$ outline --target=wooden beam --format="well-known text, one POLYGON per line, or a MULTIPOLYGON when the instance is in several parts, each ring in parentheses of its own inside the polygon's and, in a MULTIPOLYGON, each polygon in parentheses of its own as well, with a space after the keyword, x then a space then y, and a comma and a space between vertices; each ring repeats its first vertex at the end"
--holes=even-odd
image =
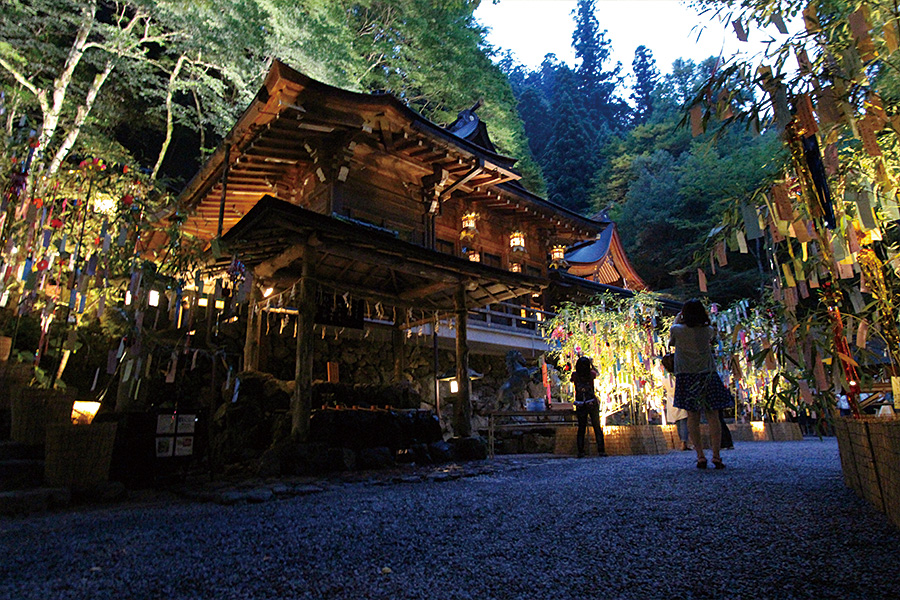
MULTIPOLYGON (((466 272, 454 265, 446 264, 434 264, 428 259, 411 256, 405 256, 382 250, 374 246, 360 244, 354 247, 347 247, 347 240, 336 239, 323 232, 319 232, 321 245, 316 249, 322 254, 353 260, 365 265, 369 265, 373 268, 383 267, 397 272, 422 278, 433 283, 455 284, 463 277, 471 277, 471 273, 466 272)), ((304 236, 308 235, 310 231, 297 228, 295 232, 304 236)), ((512 280, 503 283, 507 285, 513 284, 512 280)), ((290 227, 285 225, 285 230, 290 227)))
POLYGON ((379 124, 380 124, 379 130, 381 137, 381 141, 386 152, 392 152, 395 148, 395 142, 394 133, 391 129, 389 123, 385 120, 380 120, 379 124))
MULTIPOLYGON (((404 309, 412 308, 417 309, 434 310, 440 312, 452 312, 454 305, 452 299, 448 299, 444 302, 437 303, 427 298, 412 300, 405 300, 396 295, 380 292, 369 287, 344 281, 332 281, 327 285, 340 292, 349 292, 353 297, 373 303, 381 303, 386 306, 404 309)), ((295 278, 278 277, 274 281, 283 286, 288 287, 295 282, 295 278)))
POLYGON ((224 168, 222 176, 222 189, 219 210, 217 234, 216 237, 221 238, 223 231, 223 220, 226 201, 228 177, 229 177, 231 146, 230 142, 226 142, 225 147, 224 164, 224 168))
POLYGON ((401 293, 400 297, 405 300, 414 300, 424 298, 432 294, 452 287, 455 283, 441 281, 425 285, 418 288, 407 290, 401 293))
POLYGON ((481 173, 484 165, 483 161, 479 158, 476 162, 475 166, 467 173, 462 177, 445 189, 441 194, 441 199, 448 197, 455 191, 481 173))
POLYGON ((455 283, 459 278, 443 268, 412 261, 406 257, 380 252, 375 248, 350 248, 335 243, 330 240, 325 240, 322 250, 328 254, 355 260, 367 264, 381 266, 400 272, 446 283, 455 283))
POLYGON ((305 244, 296 244, 289 247, 278 255, 258 265, 254 269, 254 274, 257 279, 262 280, 273 277, 277 271, 290 265, 295 261, 303 257, 308 248, 305 244))

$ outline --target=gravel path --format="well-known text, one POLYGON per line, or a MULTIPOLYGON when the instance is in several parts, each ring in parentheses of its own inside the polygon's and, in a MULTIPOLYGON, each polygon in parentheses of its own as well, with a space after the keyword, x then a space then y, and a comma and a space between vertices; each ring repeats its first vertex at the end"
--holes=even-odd
POLYGON ((668 455, 577 459, 501 457, 489 463, 493 473, 448 481, 330 483, 322 492, 278 501, 230 506, 185 501, 98 508, 0 521, 0 599, 145 599, 382 598, 386 599, 757 598, 898 598, 900 591, 896 562, 900 532, 843 485, 835 439, 774 443, 738 443, 735 451, 723 453, 728 469, 699 471, 693 467, 692 453, 673 452, 668 455))

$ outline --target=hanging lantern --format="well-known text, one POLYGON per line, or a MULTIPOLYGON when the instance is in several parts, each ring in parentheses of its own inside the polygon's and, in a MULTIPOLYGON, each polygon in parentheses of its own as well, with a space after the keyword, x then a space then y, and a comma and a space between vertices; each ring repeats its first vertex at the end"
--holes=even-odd
POLYGON ((476 222, 479 215, 475 212, 469 212, 464 214, 462 218, 462 223, 463 229, 470 230, 476 230, 476 222))
POLYGON ((512 272, 517 273, 521 273, 522 271, 522 266, 520 263, 516 262, 512 262, 509 266, 509 270, 512 272))
POLYGON ((463 254, 469 256, 469 260, 477 260, 472 258, 473 252, 477 257, 478 253, 473 247, 478 239, 478 230, 475 226, 478 220, 478 213, 474 212, 467 212, 462 219, 462 229, 459 233, 459 238, 462 242, 462 250, 463 254))
POLYGON ((478 230, 476 226, 478 219, 478 213, 474 212, 467 212, 462 219, 462 229, 459 233, 459 238, 462 243, 464 254, 468 254, 478 238, 478 230))
POLYGON ((511 233, 509 238, 510 246, 510 254, 509 259, 510 263, 521 263, 526 252, 525 245, 525 234, 518 230, 511 233))
POLYGON ((561 244, 556 244, 551 247, 550 256, 551 254, 550 268, 559 269, 563 269, 569 266, 565 258, 566 246, 561 244))

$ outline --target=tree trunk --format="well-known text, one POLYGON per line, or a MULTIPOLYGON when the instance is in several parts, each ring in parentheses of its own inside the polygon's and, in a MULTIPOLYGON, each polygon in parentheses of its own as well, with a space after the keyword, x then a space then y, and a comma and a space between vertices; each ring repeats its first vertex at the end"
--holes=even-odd
POLYGON ((173 100, 174 88, 181 70, 187 57, 182 53, 179 57, 170 75, 167 89, 166 104, 166 135, 162 145, 155 165, 152 171, 151 180, 155 181, 164 159, 171 141, 173 133, 173 100))
POLYGON ((199 146, 201 153, 205 150, 205 128, 203 122, 203 115, 200 103, 200 101, 195 89, 193 88, 191 92, 193 97, 197 115, 197 132, 199 136, 199 146))
POLYGON ((19 105, 21 101, 21 86, 13 91, 13 96, 11 106, 6 107, 7 112, 7 116, 4 128, 7 136, 9 138, 13 137, 13 128, 16 117, 18 113, 19 105))
POLYGON ((105 69, 96 75, 87 93, 84 104, 78 107, 73 125, 55 154, 49 168, 49 174, 52 175, 57 172, 62 162, 66 157, 78 138, 81 128, 90 112, 100 90, 114 67, 113 61, 109 60, 106 64, 105 69))
POLYGON ((52 97, 52 106, 48 101, 45 89, 37 96, 43 112, 39 140, 41 149, 45 150, 55 134, 74 72, 85 52, 88 37, 94 25, 97 6, 96 0, 91 0, 83 7, 81 21, 68 55, 63 70, 53 82, 52 97))

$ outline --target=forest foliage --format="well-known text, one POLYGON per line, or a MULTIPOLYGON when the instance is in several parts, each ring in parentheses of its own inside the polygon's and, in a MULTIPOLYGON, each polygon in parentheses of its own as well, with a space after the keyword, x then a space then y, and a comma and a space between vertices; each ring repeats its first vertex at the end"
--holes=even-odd
MULTIPOLYGON (((110 164, 128 164, 157 189, 178 191, 222 138, 255 93, 271 59, 278 58, 314 78, 350 90, 392 94, 437 123, 450 123, 458 111, 482 100, 479 112, 500 152, 517 158, 525 186, 554 202, 587 215, 606 215, 617 221, 630 258, 651 288, 683 298, 698 293, 692 270, 709 231, 718 224, 723 207, 736 202, 770 176, 766 166, 779 144, 769 136, 750 131, 693 136, 681 108, 719 67, 720 59, 678 60, 662 75, 648 46, 636 49, 630 80, 611 58, 612 43, 600 20, 596 0, 580 0, 572 16, 576 64, 570 67, 551 54, 532 72, 487 44, 485 28, 473 18, 478 0, 235 0, 183 2, 174 0, 4 0, 0 18, 0 63, 5 155, 24 160, 30 144, 38 170, 52 174, 87 157, 100 157, 110 164)), ((759 294, 766 264, 752 246, 749 254, 731 262, 711 284, 710 293, 724 301, 759 294)))
POLYGON ((426 0, 235 0, 183 2, 179 0, 4 0, 0 16, 0 76, 7 142, 25 125, 39 144, 38 159, 52 173, 73 156, 100 154, 107 161, 130 162, 177 190, 224 135, 257 91, 270 60, 276 57, 316 79, 350 90, 392 94, 436 123, 451 123, 459 111, 482 99, 480 114, 490 125, 493 138, 500 152, 519 158, 526 185, 543 192, 541 176, 530 156, 509 84, 490 59, 491 51, 473 14, 477 0, 447 0, 437 3, 426 0))
MULTIPOLYGON (((499 62, 510 79, 531 149, 545 177, 549 199, 589 215, 607 216, 616 222, 631 262, 651 288, 683 299, 699 293, 696 275, 698 255, 704 251, 707 236, 720 223, 723 208, 747 199, 750 193, 774 175, 770 168, 781 147, 773 135, 747 129, 717 136, 693 132, 683 109, 723 62, 719 56, 698 62, 679 58, 662 74, 648 46, 637 47, 630 77, 624 77, 621 63, 612 64, 610 51, 614 42, 600 26, 596 0, 580 0, 574 13, 573 47, 579 60, 574 68, 548 54, 539 68, 531 70, 517 64, 509 53, 499 62)), ((718 277, 710 282, 709 294, 721 302, 760 296, 768 272, 764 254, 752 244, 748 252, 721 268, 718 277)), ((754 100, 744 91, 734 90, 737 103, 754 100)))

